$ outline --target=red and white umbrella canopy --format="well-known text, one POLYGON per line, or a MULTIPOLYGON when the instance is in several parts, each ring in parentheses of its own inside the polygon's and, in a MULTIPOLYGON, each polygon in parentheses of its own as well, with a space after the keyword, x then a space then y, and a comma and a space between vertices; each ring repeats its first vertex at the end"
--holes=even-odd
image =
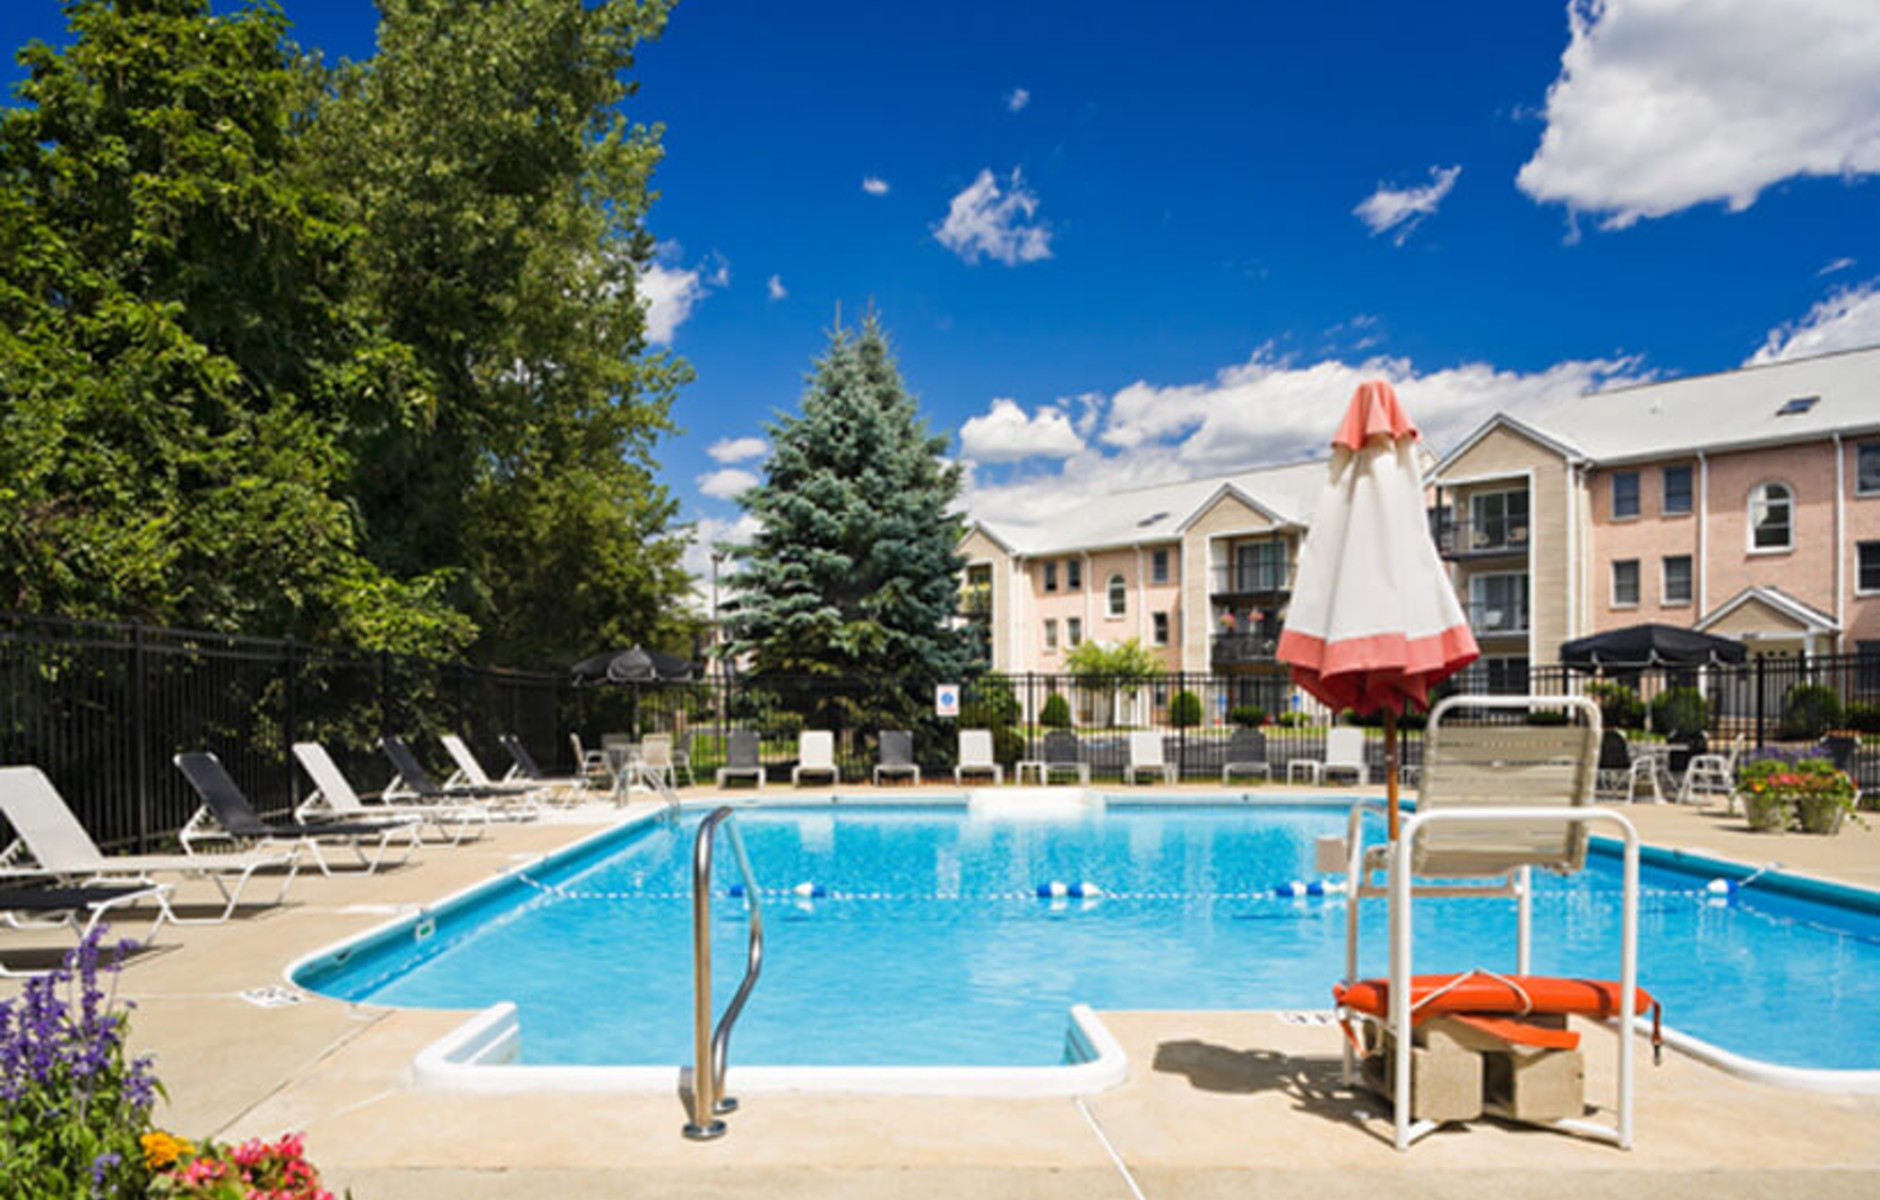
POLYGON ((1329 474, 1300 553, 1292 599, 1276 656, 1292 665, 1293 682, 1333 708, 1368 713, 1413 702, 1425 707, 1429 688, 1475 660, 1480 652, 1429 532, 1423 486, 1415 449, 1419 435, 1387 381, 1361 383, 1335 436, 1329 474))

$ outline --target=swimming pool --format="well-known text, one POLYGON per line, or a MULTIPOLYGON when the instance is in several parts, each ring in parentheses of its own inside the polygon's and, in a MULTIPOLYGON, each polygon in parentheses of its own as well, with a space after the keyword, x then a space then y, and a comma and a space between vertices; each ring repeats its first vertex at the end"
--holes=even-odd
MULTIPOLYGON (((1067 1014, 1075 1003, 1108 1010, 1324 1009, 1343 964, 1343 896, 1276 896, 1278 886, 1311 880, 1314 838, 1344 832, 1346 804, 1141 804, 1118 798, 1106 808, 1057 810, 1050 819, 981 817, 959 804, 820 804, 742 808, 737 817, 764 895, 768 944, 764 975, 732 1039, 735 1065, 1047 1067, 1067 1061, 1067 1014), (1097 895, 1039 897, 1052 884, 1097 895)), ((348 1001, 439 1009, 516 1004, 519 1060, 529 1065, 674 1064, 690 1059, 690 848, 701 810, 600 836, 425 917, 296 965, 297 984, 348 1001)), ((1727 900, 1704 891, 1715 867, 1686 870, 1651 856, 1642 873, 1640 980, 1666 1004, 1668 1023, 1683 1033, 1748 1058, 1792 1068, 1880 1069, 1880 915, 1752 884, 1727 900)), ((1617 976, 1618 858, 1596 852, 1586 872, 1536 881, 1534 970, 1545 973, 1617 976)), ((1415 935, 1419 970, 1511 966, 1515 952, 1510 900, 1420 900, 1415 935)), ((720 1006, 736 986, 747 925, 722 867, 713 924, 720 1006)), ((1366 905, 1363 973, 1384 972, 1384 905, 1366 905)))

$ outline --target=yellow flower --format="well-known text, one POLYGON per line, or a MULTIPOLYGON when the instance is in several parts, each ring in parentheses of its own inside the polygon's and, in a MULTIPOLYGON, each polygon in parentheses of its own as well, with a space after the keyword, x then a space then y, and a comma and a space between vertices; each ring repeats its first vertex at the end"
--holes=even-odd
POLYGON ((190 1142, 162 1131, 154 1131, 141 1137, 140 1142, 143 1149, 145 1165, 148 1169, 157 1170, 173 1163, 181 1156, 194 1150, 190 1142))

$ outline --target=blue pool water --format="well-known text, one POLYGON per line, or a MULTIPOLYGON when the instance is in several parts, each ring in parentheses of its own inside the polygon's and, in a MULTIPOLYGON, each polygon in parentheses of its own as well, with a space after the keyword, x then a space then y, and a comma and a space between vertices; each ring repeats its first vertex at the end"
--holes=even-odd
MULTIPOLYGON (((963 807, 839 806, 743 810, 736 817, 765 892, 810 882, 830 894, 817 900, 767 895, 765 972, 734 1035, 735 1061, 756 1065, 1053 1065, 1063 1060, 1068 1007, 1081 1001, 1099 1010, 1326 1008, 1343 966, 1344 899, 1249 896, 1311 875, 1313 839, 1344 831, 1345 809, 1332 806, 1119 806, 1081 819, 1006 821, 972 818, 963 807), (1111 894, 1095 901, 1038 899, 1037 884, 1092 881, 1111 894)), ((340 998, 403 1006, 481 1008, 506 998, 519 1006, 523 1061, 536 1064, 672 1064, 690 1059, 689 849, 697 814, 608 838, 531 876, 565 894, 514 884, 442 919, 429 941, 400 937, 301 972, 301 984, 340 998)), ((1726 902, 1700 894, 1708 876, 1648 865, 1643 872, 1641 981, 1666 1004, 1668 1024, 1731 1051, 1784 1066, 1880 1068, 1880 917, 1752 887, 1726 902)), ((1540 878, 1535 903, 1535 971, 1617 977, 1619 874, 1617 857, 1601 855, 1572 879, 1540 878)), ((1514 967, 1513 902, 1473 899, 1417 902, 1417 970, 1514 967)), ((746 920, 741 903, 722 895, 736 877, 728 853, 720 852, 715 917, 716 989, 726 1001, 742 972, 746 920)), ((1384 971, 1383 902, 1366 903, 1363 973, 1384 971)))

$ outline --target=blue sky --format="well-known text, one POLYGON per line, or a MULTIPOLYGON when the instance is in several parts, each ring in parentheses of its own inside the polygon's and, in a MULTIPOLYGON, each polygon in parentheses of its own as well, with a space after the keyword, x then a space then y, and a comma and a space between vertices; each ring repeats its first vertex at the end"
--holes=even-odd
MULTIPOLYGON (((678 5, 664 39, 643 49, 631 115, 667 125, 652 231, 669 246, 647 287, 672 346, 698 370, 675 412, 686 433, 663 447, 666 478, 710 537, 730 530, 739 510, 722 494, 762 460, 738 457, 773 410, 793 406, 839 303, 848 318, 872 301, 896 341, 907 380, 971 466, 970 505, 993 519, 1034 522, 1083 492, 1294 457, 1320 443, 1359 377, 1387 374, 1439 446, 1497 408, 1538 407, 1600 383, 1731 368, 1748 360, 1880 341, 1880 70, 1880 7, 1867 0, 1789 0, 1781 5, 1721 5, 1694 0, 1446 4, 948 4, 696 0, 678 5)), ((300 40, 337 56, 370 52, 374 9, 366 0, 283 0, 300 40)), ((60 29, 50 0, 0 14, 8 45, 60 29)))

